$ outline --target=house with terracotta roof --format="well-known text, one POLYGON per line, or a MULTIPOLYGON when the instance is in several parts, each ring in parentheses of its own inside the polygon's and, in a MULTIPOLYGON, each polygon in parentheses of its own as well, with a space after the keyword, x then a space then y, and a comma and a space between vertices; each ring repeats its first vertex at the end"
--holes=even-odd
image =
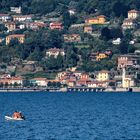
POLYGON ((135 19, 139 16, 140 12, 134 9, 129 11, 128 12, 128 19, 135 19))
POLYGON ((58 30, 62 30, 63 28, 63 26, 61 22, 54 22, 50 23, 50 26, 49 26, 51 30, 55 30, 54 29, 58 30))
POLYGON ((22 86, 23 86, 23 78, 21 77, 2 77, 4 78, 0 78, 0 83, 4 85, 8 84, 6 85, 12 85, 16 84, 22 86))
POLYGON ((134 67, 139 66, 140 62, 140 56, 138 55, 126 54, 128 55, 120 55, 118 58, 118 69, 121 69, 125 67, 125 68, 130 67, 134 67))
POLYGON ((96 78, 97 81, 101 82, 109 80, 109 75, 110 77, 109 72, 110 71, 104 70, 100 71, 99 71, 96 78))
POLYGON ((134 20, 132 19, 130 19, 126 18, 123 22, 122 27, 124 30, 129 29, 134 29, 136 26, 136 24, 134 20))
POLYGON ((43 22, 29 22, 27 23, 26 24, 26 28, 30 28, 29 29, 35 30, 46 27, 47 25, 43 22))
POLYGON ((6 45, 8 45, 12 39, 18 39, 19 43, 24 43, 25 39, 25 35, 23 34, 14 34, 12 35, 8 35, 6 38, 6 45))
POLYGON ((64 56, 65 54, 65 53, 64 49, 54 48, 50 48, 52 49, 48 49, 46 52, 46 58, 51 57, 49 56, 54 56, 55 59, 56 57, 57 59, 58 55, 64 56))
POLYGON ((102 15, 95 17, 86 19, 85 22, 85 23, 90 25, 95 24, 105 24, 106 20, 105 16, 103 15, 102 15))
POLYGON ((33 16, 34 15, 14 15, 12 16, 13 20, 14 21, 22 22, 27 21, 31 21, 33 16))

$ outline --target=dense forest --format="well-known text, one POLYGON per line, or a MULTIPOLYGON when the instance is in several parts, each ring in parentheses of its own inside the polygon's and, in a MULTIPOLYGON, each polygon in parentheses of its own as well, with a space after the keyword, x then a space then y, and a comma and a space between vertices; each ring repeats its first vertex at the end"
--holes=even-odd
MULTIPOLYGON (((22 14, 33 14, 41 19, 41 18, 50 13, 58 13, 58 18, 59 16, 64 27, 63 30, 51 30, 47 28, 40 29, 36 31, 27 29, 17 30, 10 32, 10 34, 26 34, 26 39, 24 44, 20 44, 17 40, 12 40, 9 45, 1 44, 0 51, 0 62, 9 63, 11 60, 11 58, 19 58, 23 60, 27 60, 38 61, 40 66, 42 66, 44 70, 63 70, 67 68, 72 67, 78 66, 78 70, 91 71, 96 71, 100 70, 105 69, 109 70, 117 67, 117 56, 121 54, 125 54, 132 53, 136 50, 135 46, 128 43, 134 39, 133 34, 135 30, 123 31, 121 27, 123 21, 127 16, 127 12, 131 9, 140 10, 140 1, 136 0, 88 0, 33 0, 0 0, 0 13, 10 13, 10 7, 15 6, 22 6, 22 14), (100 37, 94 37, 90 34, 84 33, 83 30, 72 30, 69 28, 72 24, 83 23, 87 17, 93 17, 99 15, 105 15, 110 24, 106 26, 98 26, 94 25, 94 32, 101 34, 100 37), (82 39, 82 45, 88 46, 88 48, 81 48, 75 47, 80 44, 68 43, 64 42, 63 34, 75 34, 75 33, 79 34, 82 39), (45 58, 46 49, 55 48, 65 49, 65 57, 61 56, 61 55, 56 58, 50 57, 46 62, 45 58), (97 62, 91 60, 90 55, 97 52, 103 52, 106 50, 111 50, 113 55, 101 61, 97 62), (117 38, 121 38, 122 42, 117 47, 112 44, 112 40, 117 38), (69 9, 76 9, 76 14, 71 16, 68 12, 69 9), (116 24, 116 18, 118 22, 116 24)), ((5 37, 9 34, 4 32, 5 28, 1 23, 0 28, 0 35, 5 37)), ((138 44, 140 41, 140 39, 138 39, 138 44)))
POLYGON ((97 11, 98 11, 102 14, 106 15, 107 16, 122 16, 120 15, 126 16, 127 11, 130 9, 140 9, 140 1, 136 0, 112 0, 89 0, 49 0, 10 0, 0 0, 0 11, 3 12, 7 12, 11 6, 22 6, 22 12, 25 14, 32 14, 30 13, 39 14, 46 14, 53 11, 60 11, 65 7, 75 8, 80 12, 85 12, 89 14, 93 13, 97 11))

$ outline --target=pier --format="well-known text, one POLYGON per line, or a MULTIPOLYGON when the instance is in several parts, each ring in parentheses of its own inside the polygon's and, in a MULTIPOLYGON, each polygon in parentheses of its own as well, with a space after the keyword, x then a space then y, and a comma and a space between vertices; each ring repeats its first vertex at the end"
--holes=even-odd
POLYGON ((70 92, 102 92, 106 89, 104 88, 95 88, 81 87, 73 87, 71 88, 67 88, 67 91, 70 92))

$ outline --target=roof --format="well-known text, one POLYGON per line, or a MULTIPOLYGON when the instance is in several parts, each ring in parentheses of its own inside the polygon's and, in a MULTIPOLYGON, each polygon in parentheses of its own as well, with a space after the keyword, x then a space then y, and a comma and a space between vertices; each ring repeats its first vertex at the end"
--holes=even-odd
POLYGON ((7 14, 0 14, 0 16, 10 16, 7 14))
POLYGON ((25 37, 25 34, 11 34, 13 35, 9 35, 6 37, 25 37))
POLYGON ((123 54, 125 55, 121 55, 117 58, 124 57, 135 57, 140 58, 140 56, 139 55, 127 54, 123 54))
POLYGON ((13 22, 5 22, 5 24, 11 25, 11 24, 15 25, 17 23, 13 22))
POLYGON ((54 22, 50 23, 50 26, 62 26, 62 23, 60 22, 54 22))
POLYGON ((15 17, 21 18, 26 17, 24 18, 28 17, 32 17, 34 15, 13 15, 13 17, 17 18, 15 17))
POLYGON ((11 77, 11 80, 23 80, 23 78, 21 77, 11 77))
POLYGON ((140 12, 134 9, 127 12, 130 13, 138 13, 140 12))
POLYGON ((40 78, 34 78, 31 80, 42 81, 46 81, 48 79, 46 78, 38 77, 40 78))
POLYGON ((104 15, 101 15, 97 16, 97 18, 105 18, 105 16, 104 15))
POLYGON ((51 53, 62 52, 63 51, 64 53, 64 49, 54 48, 50 48, 52 49, 47 50, 47 52, 53 52, 51 53))
POLYGON ((105 70, 101 70, 103 71, 99 71, 99 73, 109 73, 109 71, 105 70))
POLYGON ((134 22, 133 19, 131 19, 125 18, 127 19, 124 19, 123 23, 124 21, 124 23, 127 22, 134 22))
POLYGON ((64 34, 63 36, 65 37, 70 36, 81 36, 78 34, 64 34))

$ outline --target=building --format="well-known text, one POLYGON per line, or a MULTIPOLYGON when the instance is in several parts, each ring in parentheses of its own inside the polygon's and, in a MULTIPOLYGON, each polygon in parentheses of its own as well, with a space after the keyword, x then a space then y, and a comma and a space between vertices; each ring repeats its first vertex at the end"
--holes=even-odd
POLYGON ((132 10, 128 11, 128 18, 131 19, 136 19, 139 15, 139 11, 135 10, 132 10))
POLYGON ((110 81, 88 81, 87 83, 87 87, 90 88, 107 88, 109 84, 110 81))
POLYGON ((60 80, 64 78, 62 77, 64 77, 70 74, 70 72, 63 71, 65 72, 59 72, 57 75, 56 79, 60 80))
POLYGON ((118 57, 118 69, 124 68, 125 66, 125 68, 128 67, 134 67, 139 66, 140 62, 140 56, 136 55, 122 55, 118 57))
POLYGON ((112 44, 117 45, 119 45, 121 42, 121 38, 118 38, 114 40, 113 39, 112 44))
POLYGON ((68 10, 70 15, 71 16, 76 14, 76 9, 70 9, 68 10))
POLYGON ((92 26, 93 25, 85 25, 84 28, 84 33, 87 33, 92 34, 93 29, 92 26))
POLYGON ((21 77, 2 77, 4 78, 0 78, 0 83, 4 85, 8 85, 6 86, 11 85, 12 85, 16 84, 22 86, 23 86, 23 78, 21 77))
POLYGON ((21 7, 10 7, 10 11, 17 14, 21 14, 21 7))
POLYGON ((23 34, 14 34, 12 35, 8 35, 6 38, 6 45, 8 45, 12 39, 18 39, 19 43, 24 43, 25 39, 25 35, 23 34))
POLYGON ((6 26, 8 30, 7 32, 13 31, 16 30, 16 23, 14 22, 6 22, 5 24, 5 28, 6 26))
POLYGON ((34 78, 30 80, 30 83, 36 86, 36 85, 39 86, 43 87, 47 86, 47 79, 45 78, 34 78))
POLYGON ((81 36, 78 34, 64 34, 63 37, 64 37, 64 41, 67 42, 81 42, 81 36))
POLYGON ((47 26, 45 23, 41 22, 30 22, 32 23, 28 22, 30 23, 26 23, 26 28, 33 29, 31 30, 36 30, 47 26))
POLYGON ((88 82, 89 78, 89 74, 85 73, 82 73, 80 76, 80 80, 87 80, 88 82))
POLYGON ((14 21, 22 22, 27 21, 31 21, 33 16, 34 15, 14 15, 12 16, 13 20, 14 21))
POLYGON ((126 72, 124 67, 122 70, 122 86, 123 88, 127 88, 134 87, 134 80, 130 77, 126 76, 126 72))
POLYGON ((69 88, 70 87, 75 87, 76 83, 76 79, 74 78, 72 79, 67 80, 67 82, 66 82, 69 88))
POLYGON ((65 54, 65 53, 64 49, 54 48, 52 48, 46 51, 46 56, 47 58, 51 56, 54 56, 54 58, 57 58, 59 54, 62 56, 66 55, 65 54))
POLYGON ((106 20, 105 16, 103 15, 98 16, 93 18, 89 18, 85 20, 85 23, 90 25, 95 24, 105 24, 106 20))
POLYGON ((10 21, 11 20, 11 16, 7 14, 0 14, 0 21, 5 22, 10 21))
POLYGON ((109 71, 103 70, 101 71, 99 71, 97 75, 97 79, 96 77, 97 81, 103 82, 104 81, 108 81, 109 79, 109 71))
POLYGON ((98 55, 96 55, 96 61, 99 61, 103 59, 108 58, 108 55, 105 53, 98 53, 98 55))
POLYGON ((63 28, 63 26, 61 22, 54 22, 50 23, 50 29, 52 30, 56 29, 57 30, 62 30, 63 28))
POLYGON ((122 26, 123 30, 130 29, 134 29, 136 26, 136 24, 134 20, 132 19, 128 19, 128 18, 124 20, 122 26))

